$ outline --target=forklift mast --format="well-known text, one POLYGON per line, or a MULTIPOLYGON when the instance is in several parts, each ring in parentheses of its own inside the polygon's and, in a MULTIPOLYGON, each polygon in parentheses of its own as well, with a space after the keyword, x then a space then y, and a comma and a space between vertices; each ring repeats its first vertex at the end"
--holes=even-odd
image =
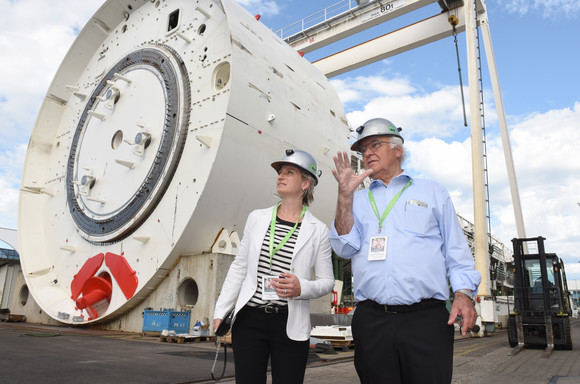
POLYGON ((543 317, 547 314, 566 314, 571 315, 567 285, 564 269, 564 264, 556 254, 545 252, 544 243, 545 237, 526 239, 513 239, 514 252, 515 284, 515 310, 531 317, 543 317), (529 241, 535 241, 537 245, 537 253, 525 253, 525 244, 529 245, 529 241))
POLYGON ((518 238, 512 239, 514 251, 514 273, 515 277, 514 296, 515 301, 514 312, 510 314, 508 334, 510 346, 515 347, 510 355, 516 354, 525 346, 546 345, 546 358, 550 355, 555 345, 564 349, 572 349, 571 331, 569 322, 572 312, 569 300, 569 295, 563 261, 555 254, 545 252, 543 236, 533 238, 518 238))

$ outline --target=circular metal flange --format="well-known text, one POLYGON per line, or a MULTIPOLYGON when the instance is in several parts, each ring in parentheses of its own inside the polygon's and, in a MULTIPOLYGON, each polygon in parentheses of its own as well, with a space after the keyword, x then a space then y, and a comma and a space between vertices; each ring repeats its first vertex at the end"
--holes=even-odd
POLYGON ((91 243, 105 244, 117 242, 127 237, 146 220, 162 198, 176 170, 185 143, 189 121, 191 98, 189 80, 185 65, 176 52, 167 46, 157 45, 132 52, 117 62, 99 82, 84 108, 74 134, 68 159, 66 183, 69 211, 81 236, 91 243))

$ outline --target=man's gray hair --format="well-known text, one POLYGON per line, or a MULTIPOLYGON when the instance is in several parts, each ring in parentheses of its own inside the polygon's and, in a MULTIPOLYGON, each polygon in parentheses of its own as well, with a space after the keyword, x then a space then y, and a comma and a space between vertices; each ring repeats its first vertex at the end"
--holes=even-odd
POLYGON ((401 155, 401 165, 403 165, 406 160, 407 156, 407 153, 402 140, 401 138, 395 136, 391 136, 390 139, 391 145, 391 149, 393 149, 396 147, 400 147, 402 152, 401 155))

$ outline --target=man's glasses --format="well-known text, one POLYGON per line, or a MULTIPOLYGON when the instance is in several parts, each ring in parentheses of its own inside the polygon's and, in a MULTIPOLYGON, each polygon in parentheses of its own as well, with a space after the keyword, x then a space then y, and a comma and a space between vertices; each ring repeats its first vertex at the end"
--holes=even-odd
POLYGON ((361 156, 362 156, 366 153, 367 149, 370 149, 373 153, 376 152, 383 143, 391 143, 390 141, 378 140, 374 140, 369 143, 369 144, 364 145, 360 145, 359 144, 357 153, 361 156))

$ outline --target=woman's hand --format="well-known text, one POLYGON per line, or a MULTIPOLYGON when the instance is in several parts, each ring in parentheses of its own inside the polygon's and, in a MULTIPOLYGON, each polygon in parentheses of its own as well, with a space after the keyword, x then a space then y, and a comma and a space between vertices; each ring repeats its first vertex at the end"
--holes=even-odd
POLYGON ((287 273, 282 273, 279 278, 274 279, 272 284, 274 287, 278 296, 281 298, 290 298, 300 296, 301 292, 301 287, 299 279, 293 274, 287 273))
POLYGON ((222 319, 214 319, 213 322, 213 327, 214 333, 215 333, 222 321, 222 319))

